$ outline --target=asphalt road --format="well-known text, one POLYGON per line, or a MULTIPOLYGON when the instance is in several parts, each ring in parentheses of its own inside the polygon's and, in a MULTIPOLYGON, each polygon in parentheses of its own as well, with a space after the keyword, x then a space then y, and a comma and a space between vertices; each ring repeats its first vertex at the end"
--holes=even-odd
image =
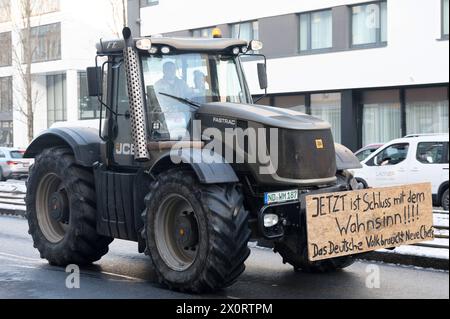
POLYGON ((266 249, 252 248, 252 254, 247 263, 247 269, 236 284, 231 287, 212 295, 189 295, 172 292, 157 284, 150 260, 145 256, 137 253, 137 244, 117 240, 111 245, 109 254, 93 266, 81 270, 80 289, 68 289, 65 284, 67 276, 65 269, 51 266, 39 258, 39 254, 33 247, 26 220, 16 217, 0 216, 0 298, 65 298, 69 299, 120 298, 144 299, 165 298, 171 299, 200 298, 228 298, 233 299, 260 298, 264 299, 311 298, 428 298, 449 298, 449 273, 447 272, 360 261, 343 271, 331 274, 310 274, 294 273, 290 265, 283 265, 279 256, 266 249), (379 272, 379 288, 368 288, 366 282, 369 276, 379 272))

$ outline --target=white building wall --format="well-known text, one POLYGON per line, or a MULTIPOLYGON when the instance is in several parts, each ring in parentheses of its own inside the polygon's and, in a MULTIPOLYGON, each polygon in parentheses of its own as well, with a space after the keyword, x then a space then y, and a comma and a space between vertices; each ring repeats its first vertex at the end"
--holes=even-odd
MULTIPOLYGON (((351 88, 377 87, 439 83, 449 82, 449 63, 448 59, 449 41, 441 41, 441 0, 387 0, 388 8, 388 47, 289 57, 269 60, 268 67, 270 93, 328 90, 351 88)), ((365 2, 352 0, 315 0, 303 1, 281 0, 276 1, 262 0, 248 0, 244 1, 234 0, 221 1, 199 0, 194 1, 176 0, 161 0, 159 5, 141 9, 141 34, 147 35, 199 28, 256 19, 264 17, 315 10, 343 5, 348 5, 365 2)), ((247 68, 247 77, 254 94, 258 93, 255 68, 251 70, 247 68)))
MULTIPOLYGON (((37 91, 38 97, 34 112, 34 132, 35 136, 47 128, 46 75, 66 73, 66 95, 67 117, 70 121, 78 120, 79 115, 78 104, 78 72, 86 69, 86 67, 94 65, 96 51, 95 44, 102 38, 109 38, 117 36, 121 24, 113 18, 111 0, 60 0, 60 11, 43 15, 32 19, 32 26, 44 25, 61 22, 61 60, 32 64, 32 72, 35 77, 33 88, 37 91)), ((0 67, 0 77, 7 76, 13 76, 14 98, 14 147, 24 147, 28 146, 26 119, 19 110, 20 105, 24 106, 22 82, 18 73, 18 66, 13 62, 13 67, 0 67)), ((0 32, 12 31, 13 45, 20 49, 19 41, 17 32, 20 28, 19 12, 16 1, 12 1, 12 22, 0 23, 0 32)))

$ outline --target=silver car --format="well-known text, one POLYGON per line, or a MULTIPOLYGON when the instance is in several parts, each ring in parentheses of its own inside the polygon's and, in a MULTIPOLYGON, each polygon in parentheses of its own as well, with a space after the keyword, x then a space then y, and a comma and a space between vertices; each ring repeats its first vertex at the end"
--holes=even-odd
POLYGON ((6 148, 0 147, 0 180, 4 181, 8 179, 19 179, 28 177, 29 169, 33 161, 34 160, 27 159, 23 159, 24 151, 19 149, 11 148, 6 148))

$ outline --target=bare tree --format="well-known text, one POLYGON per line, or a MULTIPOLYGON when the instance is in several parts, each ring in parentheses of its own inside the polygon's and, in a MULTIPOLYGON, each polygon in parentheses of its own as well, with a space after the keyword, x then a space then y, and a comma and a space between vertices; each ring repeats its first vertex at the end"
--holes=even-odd
POLYGON ((16 4, 18 12, 18 16, 14 18, 15 31, 18 39, 18 45, 13 45, 12 52, 14 64, 18 72, 22 85, 15 86, 15 91, 21 99, 15 99, 15 105, 14 109, 18 111, 22 116, 27 126, 27 134, 28 142, 31 142, 34 137, 34 121, 35 107, 39 99, 39 95, 37 91, 33 91, 33 77, 32 70, 33 56, 36 50, 37 44, 31 28, 38 26, 39 14, 43 7, 43 0, 17 0, 16 4), (32 26, 32 19, 34 23, 32 26))
POLYGON ((39 91, 34 89, 34 77, 32 73, 32 66, 39 44, 37 40, 38 34, 32 30, 40 27, 40 15, 59 10, 59 0, 15 0, 16 10, 16 14, 10 14, 14 25, 16 36, 18 40, 12 49, 13 60, 21 80, 22 84, 15 86, 15 90, 20 98, 18 104, 15 98, 15 109, 21 114, 27 126, 27 132, 28 142, 31 142, 34 137, 34 130, 35 108, 40 98, 39 91))

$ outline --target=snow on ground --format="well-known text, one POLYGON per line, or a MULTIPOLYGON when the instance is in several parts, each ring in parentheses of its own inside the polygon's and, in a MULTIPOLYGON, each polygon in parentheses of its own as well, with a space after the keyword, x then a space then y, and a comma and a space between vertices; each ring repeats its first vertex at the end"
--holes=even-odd
MULTIPOLYGON (((411 256, 425 257, 443 259, 449 260, 449 249, 445 248, 433 248, 414 246, 402 246, 397 248, 393 251, 389 250, 380 250, 380 252, 394 254, 406 255, 411 256)), ((448 244, 448 239, 447 242, 448 244)))
MULTIPOLYGON (((403 246, 395 249, 394 251, 390 250, 380 250, 380 252, 413 256, 428 257, 432 258, 445 259, 449 260, 449 238, 448 240, 449 232, 448 228, 449 226, 449 216, 448 212, 440 212, 434 214, 434 225, 440 227, 445 227, 448 229, 436 229, 435 234, 439 236, 447 236, 447 238, 437 238, 433 241, 425 243, 423 244, 430 244, 444 247, 446 248, 436 248, 416 246, 403 246)), ((0 193, 7 193, 20 196, 20 194, 24 194, 26 191, 25 181, 10 180, 10 181, 0 183, 0 193)), ((11 211, 25 211, 25 206, 21 205, 15 205, 15 199, 10 203, 0 203, 0 210, 11 211)))

